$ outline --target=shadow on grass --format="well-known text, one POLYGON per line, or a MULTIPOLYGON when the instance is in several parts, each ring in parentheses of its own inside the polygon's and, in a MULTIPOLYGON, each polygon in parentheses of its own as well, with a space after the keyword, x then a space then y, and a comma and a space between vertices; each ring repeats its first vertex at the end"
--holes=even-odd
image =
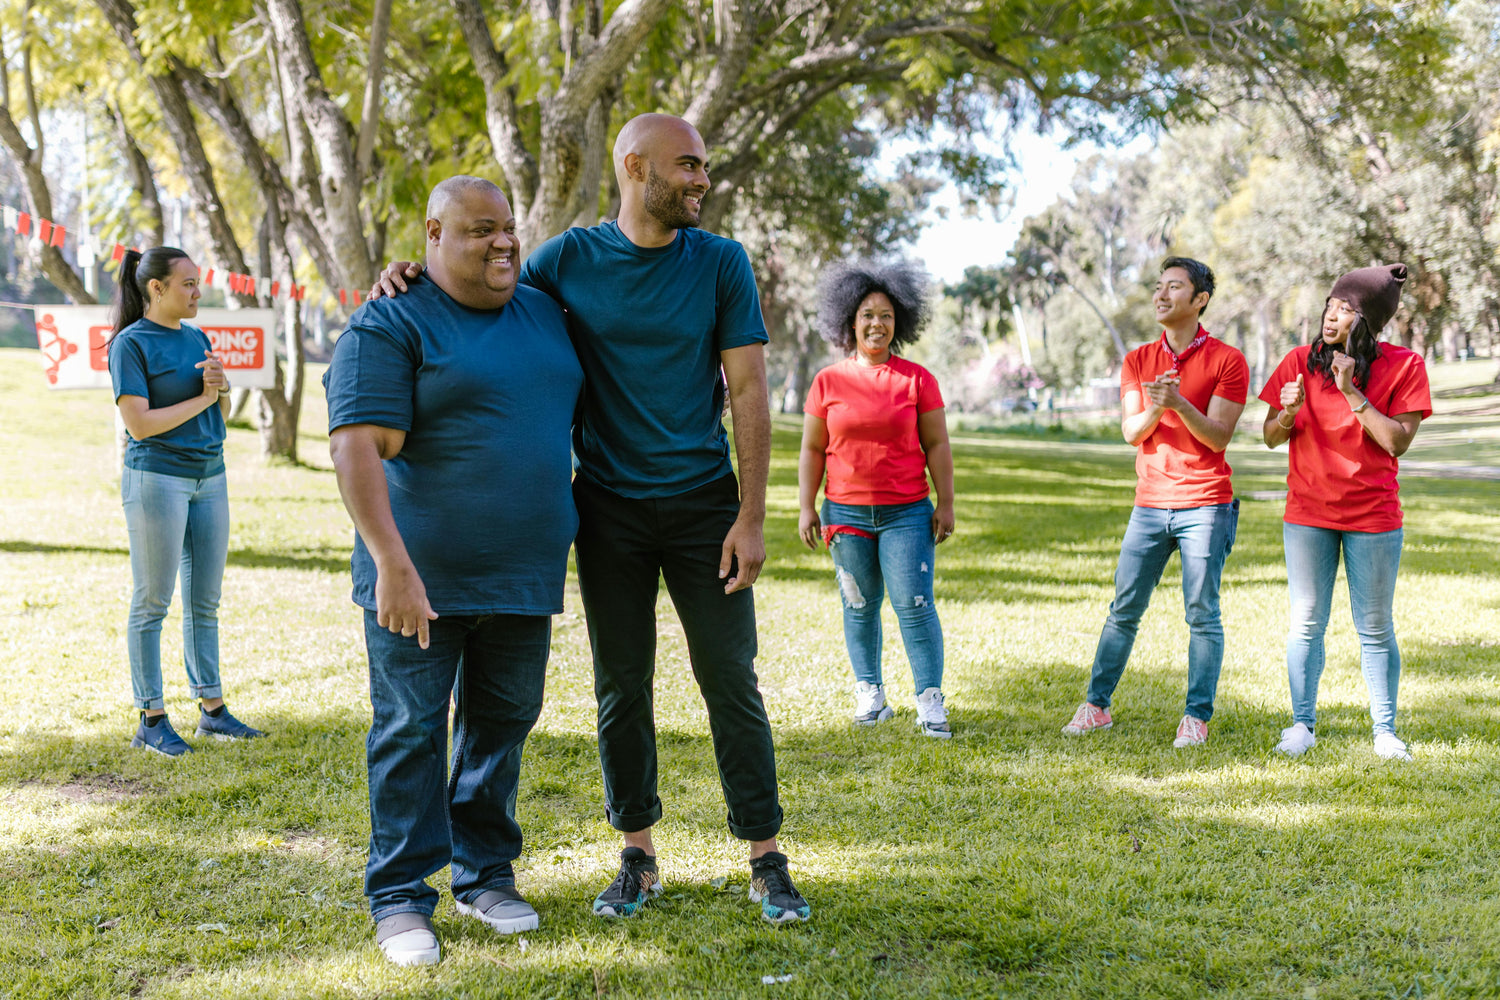
MULTIPOLYGON (((445 995, 457 988, 510 995, 594 995, 651 981, 656 995, 759 990, 760 975, 796 972, 795 995, 903 996, 937 976, 949 995, 991 991, 1012 978, 1067 973, 1134 951, 1168 970, 1176 953, 1214 947, 1250 952, 1242 964, 1177 969, 1171 995, 1266 987, 1267 966, 1295 969, 1333 954, 1360 957, 1380 931, 1339 924, 1339 941, 1289 948, 1247 912, 1286 913, 1287 900, 1306 893, 1373 919, 1391 904, 1385 893, 1361 894, 1371 854, 1402 857, 1399 880, 1447 899, 1468 876, 1448 875, 1445 849, 1413 856, 1406 842, 1411 828, 1440 828, 1474 792, 1460 766, 1347 764, 1368 730, 1351 706, 1329 706, 1319 749, 1302 762, 1278 762, 1268 751, 1281 715, 1226 699, 1207 748, 1189 753, 1167 748, 1184 681, 1169 672, 1127 672, 1116 730, 1080 740, 1056 732, 1084 683, 1078 669, 1045 664, 966 690, 953 715, 960 736, 945 743, 915 734, 908 715, 870 731, 835 722, 778 729, 789 851, 816 914, 811 924, 778 932, 760 923, 747 899, 741 846, 728 845, 708 735, 664 726, 660 749, 665 818, 657 832, 668 893, 637 920, 605 923, 590 915, 587 903, 609 878, 618 837, 601 822, 597 753, 591 735, 540 731, 528 742, 518 812, 528 839, 518 878, 544 918, 527 951, 456 915, 445 898, 435 922, 448 954, 430 973, 392 973, 376 954, 360 888, 366 835, 362 717, 331 710, 258 717, 273 737, 248 744, 208 744, 191 757, 172 762, 125 748, 126 733, 20 733, 0 765, 0 783, 12 808, 84 809, 57 832, 0 852, 11 913, 23 898, 30 933, 4 946, 16 982, 36 996, 112 995, 125 973, 144 991, 201 977, 204 996, 227 974, 249 995, 347 996, 345 977, 400 977, 370 988, 392 996, 445 995), (1345 804, 1350 780, 1388 784, 1386 805, 1345 804), (80 800, 78 788, 127 790, 80 800), (872 895, 872 881, 904 890, 872 895)), ((1411 715, 1448 713, 1454 705, 1418 703, 1411 715)), ((1435 651, 1412 649, 1418 664, 1435 651)))
MULTIPOLYGON (((312 549, 297 550, 291 548, 273 551, 240 548, 229 550, 227 565, 238 567, 280 569, 329 573, 348 573, 350 566, 348 550, 312 549)), ((128 549, 108 546, 71 545, 0 539, 0 552, 47 555, 104 555, 128 558, 128 549)))

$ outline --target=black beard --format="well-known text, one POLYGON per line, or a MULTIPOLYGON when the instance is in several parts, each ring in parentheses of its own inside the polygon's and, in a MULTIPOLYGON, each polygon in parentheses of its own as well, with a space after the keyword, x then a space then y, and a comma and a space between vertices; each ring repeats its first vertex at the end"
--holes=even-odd
POLYGON ((675 192, 648 164, 648 177, 645 191, 644 206, 649 215, 666 228, 673 229, 698 228, 699 220, 691 215, 685 204, 682 196, 675 192))

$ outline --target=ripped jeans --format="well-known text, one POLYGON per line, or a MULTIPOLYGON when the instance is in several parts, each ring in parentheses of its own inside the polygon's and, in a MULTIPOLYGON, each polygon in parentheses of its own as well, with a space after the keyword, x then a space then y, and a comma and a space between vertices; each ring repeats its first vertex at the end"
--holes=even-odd
POLYGON ((829 544, 842 599, 845 640, 856 680, 878 685, 882 683, 881 662, 882 637, 881 606, 885 591, 889 592, 913 675, 915 693, 941 686, 944 665, 943 638, 934 600, 935 547, 932 532, 933 505, 927 498, 907 505, 847 505, 824 500, 820 517, 825 528, 841 526, 857 529, 873 538, 845 532, 834 533, 829 544))

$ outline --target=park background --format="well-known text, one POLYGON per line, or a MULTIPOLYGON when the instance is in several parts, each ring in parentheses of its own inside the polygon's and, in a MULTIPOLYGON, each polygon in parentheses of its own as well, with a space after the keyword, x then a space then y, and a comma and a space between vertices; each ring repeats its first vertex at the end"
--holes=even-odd
MULTIPOLYGON (((87 302, 111 289, 110 246, 180 243, 207 267, 261 278, 256 291, 213 289, 206 302, 284 310, 281 384, 239 396, 228 445, 234 524, 224 604, 226 677, 237 712, 275 730, 266 745, 210 748, 168 769, 126 749, 130 717, 122 634, 129 585, 111 409, 104 394, 47 392, 28 310, 1 308, 0 510, 0 949, 0 997, 169 996, 1500 996, 1495 822, 1497 711, 1500 256, 1500 6, 1489 0, 1406 2, 1102 0, 879 4, 791 0, 373 3, 9 0, 0 8, 0 205, 66 227, 61 242, 0 237, 0 301, 87 302), (670 607, 662 605, 659 711, 664 767, 664 905, 637 922, 598 924, 586 904, 612 871, 616 840, 601 817, 586 640, 574 591, 558 621, 546 712, 530 745, 520 808, 529 839, 521 880, 543 915, 541 932, 503 941, 439 909, 445 963, 421 974, 387 969, 372 942, 359 886, 367 834, 362 753, 368 709, 357 614, 347 600, 350 530, 329 470, 316 359, 384 260, 417 255, 428 188, 457 170, 492 177, 511 194, 528 248, 568 225, 613 216, 609 138, 642 109, 684 113, 704 132, 715 167, 705 223, 744 242, 760 281, 777 422, 766 573, 759 585, 763 685, 778 737, 795 875, 817 909, 812 925, 775 932, 746 903, 742 847, 727 837, 702 714, 670 607), (1204 321, 1248 354, 1257 386, 1285 349, 1308 340, 1330 281, 1349 267, 1402 259, 1414 275, 1388 336, 1429 356, 1438 410, 1402 463, 1408 535, 1397 608, 1403 648, 1402 729, 1418 758, 1403 768, 1373 758, 1352 630, 1335 615, 1317 751, 1294 763, 1268 753, 1287 715, 1279 490, 1286 460, 1255 442, 1256 405, 1230 452, 1245 510, 1224 596, 1230 648, 1209 748, 1194 756, 1172 751, 1186 637, 1170 570, 1121 689, 1116 730, 1082 743, 1057 734, 1081 694, 1131 497, 1132 452, 1117 440, 1114 382, 1124 350, 1155 335, 1147 303, 1159 260, 1174 251, 1210 260, 1221 282, 1204 321), (948 641, 952 744, 917 738, 908 711, 875 733, 849 730, 849 679, 827 559, 794 545, 796 415, 811 374, 831 357, 812 329, 817 273, 849 254, 916 255, 925 246, 937 269, 935 323, 911 354, 941 377, 956 435, 959 535, 941 551, 938 595, 948 641), (1073 174, 1046 205, 1026 197, 1038 135, 1073 174)), ((887 672, 900 705, 910 681, 898 643, 887 642, 887 672)))

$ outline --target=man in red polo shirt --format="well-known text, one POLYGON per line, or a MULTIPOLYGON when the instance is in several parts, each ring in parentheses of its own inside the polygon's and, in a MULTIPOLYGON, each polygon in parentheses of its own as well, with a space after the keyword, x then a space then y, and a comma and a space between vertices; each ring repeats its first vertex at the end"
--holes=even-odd
POLYGON ((1214 274, 1205 264, 1189 258, 1169 257, 1164 261, 1153 299, 1162 338, 1128 353, 1121 370, 1122 430, 1125 440, 1137 448, 1135 504, 1122 543, 1115 579, 1116 592, 1097 649, 1086 699, 1062 732, 1073 735, 1111 728, 1110 698, 1126 666, 1141 618, 1173 550, 1181 553, 1184 604, 1190 631, 1186 706, 1172 745, 1178 748, 1205 743, 1223 656, 1224 641, 1219 608, 1220 576, 1235 537, 1238 513, 1224 452, 1246 403, 1249 373, 1244 354, 1210 335, 1198 321, 1214 290, 1214 274))

